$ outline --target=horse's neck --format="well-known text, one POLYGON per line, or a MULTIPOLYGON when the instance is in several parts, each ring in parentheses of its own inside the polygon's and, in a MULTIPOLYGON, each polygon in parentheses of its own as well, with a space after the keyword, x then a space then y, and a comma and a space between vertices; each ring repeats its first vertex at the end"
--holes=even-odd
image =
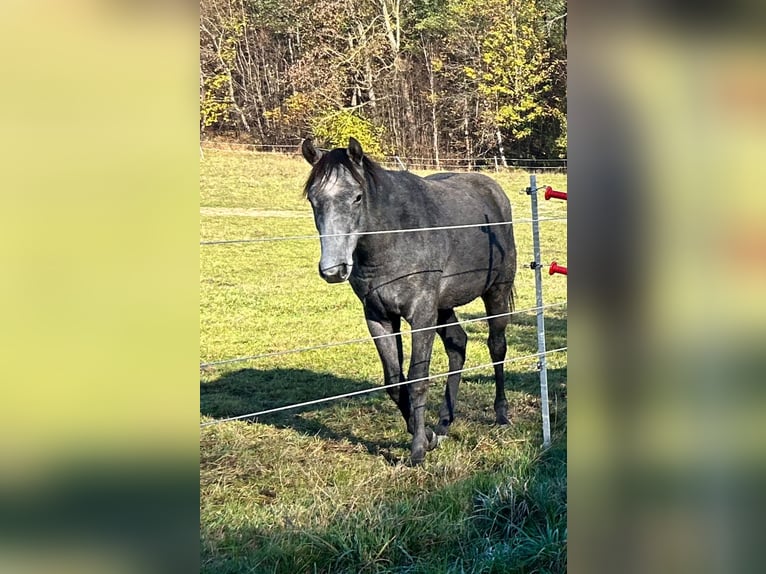
MULTIPOLYGON (((386 172, 380 176, 377 189, 371 189, 368 199, 364 225, 364 231, 389 231, 410 228, 426 227, 427 223, 419 215, 422 211, 414 206, 412 200, 415 184, 399 177, 394 173, 386 172)), ((402 242, 411 242, 413 239, 409 233, 372 233, 360 236, 357 243, 356 256, 360 264, 375 267, 385 267, 392 262, 392 253, 402 249, 402 242)))
POLYGON ((377 188, 372 190, 368 198, 366 229, 370 231, 379 230, 390 230, 402 228, 405 221, 410 222, 418 215, 413 209, 410 192, 412 188, 410 182, 402 181, 397 177, 398 172, 385 171, 380 177, 377 188))

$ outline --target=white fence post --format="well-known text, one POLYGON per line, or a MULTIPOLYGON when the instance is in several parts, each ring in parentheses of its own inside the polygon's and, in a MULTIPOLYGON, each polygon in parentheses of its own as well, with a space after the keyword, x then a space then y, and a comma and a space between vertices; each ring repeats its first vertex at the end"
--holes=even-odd
POLYGON ((543 434, 543 447, 548 448, 551 442, 550 433, 550 421, 547 376, 547 369, 545 331, 542 289, 542 272, 541 253, 539 233, 538 201, 536 175, 530 174, 530 186, 527 191, 531 199, 532 223, 534 260, 529 266, 534 269, 537 313, 537 329, 538 351, 539 356, 538 367, 540 374, 541 403, 543 434))

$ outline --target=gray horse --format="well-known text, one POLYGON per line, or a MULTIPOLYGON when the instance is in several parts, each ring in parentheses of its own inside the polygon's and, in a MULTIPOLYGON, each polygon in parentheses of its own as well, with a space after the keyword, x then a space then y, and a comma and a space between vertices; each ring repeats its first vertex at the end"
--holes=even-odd
MULTIPOLYGON (((386 388, 398 407, 413 437, 411 451, 413 465, 423 462, 426 452, 437 445, 452 423, 461 374, 449 375, 435 433, 425 426, 424 415, 428 382, 429 368, 435 334, 441 337, 448 355, 450 372, 464 368, 467 334, 456 322, 455 308, 482 297, 488 316, 510 312, 516 267, 516 252, 512 224, 398 233, 366 234, 362 232, 510 222, 512 215, 510 202, 498 184, 485 175, 441 173, 422 178, 408 172, 385 170, 364 155, 360 142, 350 137, 348 148, 322 152, 307 138, 302 145, 303 156, 313 167, 303 190, 313 209, 316 226, 321 236, 320 276, 329 283, 348 281, 362 303, 369 332, 374 336, 389 335, 375 340, 387 386, 408 380, 417 382, 386 388), (403 373, 403 351, 400 331, 401 317, 414 329, 432 328, 412 333, 411 359, 406 380, 403 373)), ((506 360, 505 330, 511 318, 507 315, 489 319, 488 347, 493 363, 506 360)), ((494 405, 497 424, 509 423, 504 385, 504 367, 501 362, 494 367, 496 390, 494 405)))

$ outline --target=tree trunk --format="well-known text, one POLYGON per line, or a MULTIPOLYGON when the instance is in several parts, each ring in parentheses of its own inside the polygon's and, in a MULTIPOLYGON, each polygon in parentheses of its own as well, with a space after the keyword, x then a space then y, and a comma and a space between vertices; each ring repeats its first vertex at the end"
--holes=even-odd
POLYGON ((437 170, 441 168, 439 152, 438 129, 435 83, 435 77, 432 59, 425 45, 423 45, 423 51, 425 63, 428 74, 430 92, 429 96, 430 104, 432 131, 432 144, 433 154, 437 170))
POLYGON ((504 151, 502 134, 500 129, 496 127, 496 136, 501 160, 504 167, 508 167, 504 151))
POLYGON ((473 148, 470 135, 469 126, 469 104, 467 96, 464 99, 464 121, 463 125, 465 144, 465 151, 468 162, 469 169, 473 168, 473 148))

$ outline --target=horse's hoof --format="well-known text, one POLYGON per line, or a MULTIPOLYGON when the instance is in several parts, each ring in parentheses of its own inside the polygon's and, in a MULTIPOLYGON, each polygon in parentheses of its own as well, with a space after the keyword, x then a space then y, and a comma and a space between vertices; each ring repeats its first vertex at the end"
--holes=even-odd
POLYGON ((426 450, 432 450, 436 448, 439 444, 438 435, 434 433, 431 429, 427 428, 426 433, 427 445, 426 450))
POLYGON ((499 425, 506 425, 510 424, 510 420, 509 419, 505 413, 497 413, 496 416, 496 423, 499 425))
POLYGON ((414 438, 411 449, 411 461, 413 466, 415 466, 423 463, 427 451, 435 447, 437 443, 436 437, 430 428, 426 428, 424 435, 414 438))

